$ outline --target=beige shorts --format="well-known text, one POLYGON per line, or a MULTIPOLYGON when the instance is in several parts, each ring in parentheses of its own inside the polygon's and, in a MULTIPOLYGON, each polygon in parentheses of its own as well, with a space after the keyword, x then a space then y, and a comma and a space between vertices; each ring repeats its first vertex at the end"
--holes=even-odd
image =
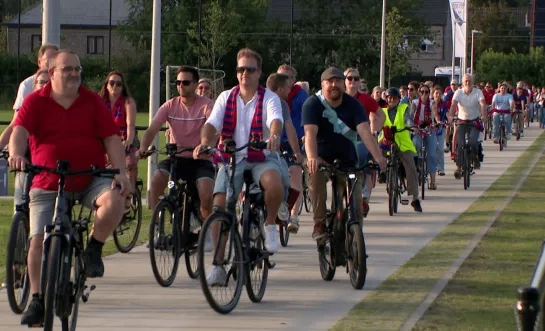
MULTIPOLYGON (((52 223, 55 211, 55 206, 57 194, 57 191, 51 191, 40 189, 32 189, 29 194, 30 200, 29 206, 30 226, 29 237, 31 237, 44 234, 45 225, 52 223)), ((111 190, 112 178, 102 177, 95 177, 89 186, 80 192, 66 192, 67 198, 71 201, 78 200, 85 208, 93 209, 95 200, 104 193, 111 190)))

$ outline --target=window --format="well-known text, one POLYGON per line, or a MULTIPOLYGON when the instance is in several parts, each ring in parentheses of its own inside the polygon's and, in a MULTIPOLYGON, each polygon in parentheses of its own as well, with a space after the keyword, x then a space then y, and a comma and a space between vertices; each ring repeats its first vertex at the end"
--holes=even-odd
POLYGON ((31 50, 30 48, 31 53, 33 53, 37 50, 36 49, 40 47, 42 43, 42 38, 41 34, 32 34, 31 37, 31 50))
POLYGON ((104 37, 102 36, 88 36, 87 39, 87 54, 91 54, 100 55, 104 54, 104 37))
POLYGON ((431 41, 427 39, 423 39, 421 42, 420 47, 420 51, 424 53, 435 53, 434 46, 434 42, 431 41))

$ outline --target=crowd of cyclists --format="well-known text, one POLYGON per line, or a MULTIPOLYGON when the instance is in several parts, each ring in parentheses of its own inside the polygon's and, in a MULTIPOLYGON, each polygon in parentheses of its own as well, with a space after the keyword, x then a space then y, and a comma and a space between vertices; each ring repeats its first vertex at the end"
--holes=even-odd
MULTIPOLYGON (((154 138, 166 123, 169 140, 181 147, 194 147, 194 151, 181 154, 176 159, 177 173, 185 180, 196 184, 201 215, 204 220, 212 213, 214 206, 226 206, 226 198, 232 194, 238 196, 242 188, 244 171, 249 171, 264 193, 264 201, 268 211, 263 227, 266 252, 276 253, 280 246, 276 219, 289 222, 288 231, 298 233, 301 193, 294 203, 288 204, 290 192, 303 192, 303 173, 307 174, 314 221, 313 238, 319 241, 326 233, 326 176, 319 166, 339 160, 346 164, 361 166, 373 161, 380 169, 358 173, 354 189, 357 217, 360 224, 369 212, 369 202, 376 180, 384 184, 388 153, 393 145, 403 165, 407 191, 414 211, 423 212, 418 174, 423 168, 429 178, 428 189, 435 190, 439 188, 437 176, 445 176, 445 153, 458 165, 453 175, 458 179, 462 177, 461 150, 468 129, 473 169, 479 169, 483 160, 482 139, 490 131, 494 142, 499 143, 499 115, 504 113, 509 141, 512 134, 523 136, 524 129, 536 120, 545 129, 544 107, 545 91, 518 81, 513 88, 510 82, 476 84, 470 74, 444 88, 432 82, 411 82, 406 86, 368 89, 366 81, 356 68, 327 68, 322 74, 318 92, 310 94, 309 82, 297 81, 297 69, 285 64, 267 78, 265 87, 261 85, 262 56, 249 48, 238 52, 236 72, 239 85, 225 91, 212 91, 212 81, 199 76, 199 70, 191 66, 179 66, 175 83, 179 94, 161 105, 140 141, 135 130, 136 106, 122 72, 112 72, 107 75, 100 91, 96 93, 81 85, 81 64, 76 54, 45 43, 39 50, 39 71, 21 83, 14 107, 14 119, 0 137, 0 149, 9 148, 9 167, 22 170, 30 162, 54 168, 58 160, 68 160, 74 170, 92 165, 121 169, 114 179, 73 177, 66 190, 77 193, 79 201, 96 210, 95 221, 86 254, 86 273, 88 277, 103 277, 102 246, 128 208, 137 176, 137 161, 146 155, 154 138), (239 147, 251 141, 263 141, 267 144, 264 150, 250 146, 236 153, 235 192, 229 192, 225 166, 217 167, 206 151, 213 147, 222 148, 229 140, 239 147), (424 145, 426 152, 424 160, 420 156, 424 145)), ((42 174, 35 177, 30 195, 30 249, 28 255, 28 270, 31 287, 32 300, 22 317, 21 324, 39 324, 44 314, 43 298, 39 292, 40 264, 44 225, 52 221, 58 176, 42 174)), ((150 184, 149 205, 154 209, 167 186, 172 159, 160 162, 150 184)), ((214 266, 205 280, 212 285, 222 284, 227 276, 222 266, 214 266)), ((19 171, 15 184, 15 205, 21 193, 24 173, 19 171)))

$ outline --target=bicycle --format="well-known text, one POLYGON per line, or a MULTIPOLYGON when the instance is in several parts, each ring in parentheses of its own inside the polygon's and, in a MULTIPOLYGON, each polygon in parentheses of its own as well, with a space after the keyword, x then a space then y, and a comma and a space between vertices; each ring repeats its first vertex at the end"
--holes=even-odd
POLYGON ((332 165, 322 165, 319 170, 327 172, 332 183, 333 197, 331 204, 331 210, 326 213, 326 237, 317 241, 317 247, 319 255, 320 272, 323 280, 330 281, 334 278, 337 266, 346 266, 346 271, 349 275, 353 289, 363 289, 366 280, 367 270, 367 257, 362 226, 357 218, 355 205, 356 201, 352 193, 355 185, 361 185, 356 178, 356 173, 368 168, 379 169, 373 162, 360 167, 346 166, 339 160, 335 160, 332 165), (346 176, 346 190, 342 192, 337 191, 337 180, 339 175, 346 176), (346 207, 343 209, 343 200, 346 207))
POLYGON ((488 136, 488 139, 492 139, 493 133, 493 113, 494 113, 491 108, 491 106, 487 106, 487 119, 486 128, 484 136, 484 140, 486 141, 488 136))
MULTIPOLYGON (((30 173, 25 176, 25 182, 23 186, 22 199, 21 203, 16 205, 8 237, 6 260, 6 275, 5 286, 9 304, 12 311, 16 314, 22 314, 26 307, 30 293, 30 283, 28 279, 27 264, 27 256, 29 248, 29 241, 28 237, 29 231, 29 192, 34 174, 30 173)), ((7 159, 8 155, 7 151, 2 151, 2 158, 7 159)))
POLYGON ((83 206, 80 210, 79 215, 74 221, 72 212, 77 202, 68 200, 65 191, 66 178, 75 175, 83 175, 100 176, 115 175, 120 173, 119 169, 105 169, 94 167, 89 169, 69 171, 70 162, 58 160, 56 169, 30 164, 25 165, 24 172, 36 174, 45 171, 59 176, 59 186, 55 206, 55 214, 52 224, 46 225, 44 236, 40 286, 44 301, 45 314, 42 326, 45 331, 52 331, 55 316, 60 318, 63 331, 74 331, 76 327, 80 300, 85 303, 96 286, 92 284, 87 292, 84 255, 88 234, 88 227, 93 211, 91 209, 87 217, 83 217, 83 206))
POLYGON ((149 254, 153 274, 158 284, 164 287, 171 286, 176 277, 180 256, 184 254, 187 272, 190 278, 194 279, 198 278, 198 267, 196 261, 197 246, 199 234, 196 230, 202 227, 202 217, 200 211, 200 203, 196 184, 181 179, 178 173, 178 154, 194 150, 194 148, 178 148, 177 144, 166 144, 165 151, 158 151, 152 146, 143 157, 147 157, 154 153, 164 154, 171 159, 168 186, 168 194, 160 198, 158 203, 153 212, 149 230, 149 254), (174 261, 169 274, 164 278, 159 269, 167 269, 158 267, 158 262, 166 258, 157 258, 156 252, 166 252, 167 256, 172 254, 174 261), (172 234, 165 234, 165 228, 168 222, 172 227, 172 234), (171 215, 170 219, 166 219, 166 214, 171 215))
MULTIPOLYGON (((519 139, 520 141, 522 130, 523 132, 523 125, 521 127, 521 122, 522 110, 521 110, 518 109, 513 112, 513 122, 516 126, 517 130, 514 132, 513 133, 514 136, 515 134, 517 142, 519 139)), ((524 121, 524 119, 522 117, 522 124, 524 121)))
POLYGON ((399 170, 404 169, 400 159, 397 155, 397 149, 394 142, 395 140, 395 134, 405 131, 409 131, 413 128, 408 127, 398 130, 394 125, 390 129, 392 133, 392 143, 390 146, 387 169, 386 180, 386 188, 388 195, 388 203, 389 215, 392 216, 398 212, 398 204, 408 205, 409 201, 408 199, 401 199, 401 195, 406 192, 406 188, 404 180, 405 175, 399 170))
POLYGON ((506 147, 506 133, 505 118, 505 114, 503 113, 499 113, 500 118, 499 135, 498 143, 499 145, 499 150, 502 151, 503 151, 504 147, 506 147))
POLYGON ((427 154, 426 141, 425 139, 431 135, 431 129, 427 128, 423 129, 419 128, 416 134, 420 136, 421 142, 421 148, 417 155, 416 159, 417 163, 416 164, 418 179, 418 183, 421 188, 421 197, 423 201, 425 198, 425 190, 427 185, 429 189, 427 166, 427 154))
MULTIPOLYGON (((464 190, 467 190, 470 186, 470 176, 474 174, 473 170, 473 161, 471 158, 471 148, 469 143, 471 128, 475 125, 473 120, 464 120, 458 119, 457 125, 466 125, 464 145, 457 148, 462 148, 461 158, 461 167, 464 185, 464 190)), ((477 153, 477 151, 474 152, 477 153)))
POLYGON ((251 171, 244 171, 245 197, 242 207, 242 220, 236 220, 236 206, 237 196, 235 196, 234 177, 236 169, 235 153, 244 149, 249 146, 261 150, 266 148, 266 142, 254 141, 237 148, 233 140, 224 141, 225 151, 220 151, 215 148, 208 148, 205 152, 217 156, 226 172, 228 185, 227 192, 227 208, 214 205, 214 211, 205 221, 200 235, 198 247, 198 264, 199 278, 204 295, 211 308, 221 314, 230 313, 238 304, 244 284, 248 295, 252 302, 260 302, 265 293, 268 277, 268 270, 274 268, 275 264, 268 259, 272 254, 264 250, 264 236, 262 228, 265 221, 267 211, 265 207, 263 192, 259 189, 259 185, 254 183, 251 171), (209 231, 216 231, 214 250, 212 265, 227 269, 225 281, 221 284, 208 284, 206 277, 205 266, 210 264, 205 263, 205 237, 209 231), (229 281, 232 277, 235 281, 234 290, 230 289, 232 296, 223 303, 214 298, 211 288, 221 290, 229 287, 229 281), (230 154, 228 161, 223 157, 222 152, 230 154), (239 231, 239 223, 242 227, 242 236, 239 231), (251 277, 255 271, 256 280, 251 277), (220 223, 213 227, 214 222, 220 223), (229 268, 224 267, 231 263, 229 268))

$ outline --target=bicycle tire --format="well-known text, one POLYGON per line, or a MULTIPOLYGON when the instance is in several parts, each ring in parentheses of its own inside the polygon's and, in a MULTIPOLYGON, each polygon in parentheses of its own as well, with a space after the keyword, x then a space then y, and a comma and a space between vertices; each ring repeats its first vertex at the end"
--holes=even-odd
POLYGON ((426 155, 423 155, 421 170, 421 196, 422 200, 425 200, 425 196, 427 173, 427 165, 426 158, 425 160, 426 155))
POLYGON ((282 221, 279 225, 279 230, 280 242, 282 247, 287 247, 289 240, 290 234, 288 230, 288 222, 284 221, 282 221))
POLYGON ((246 253, 244 267, 244 271, 245 285, 247 293, 249 298, 252 302, 257 303, 261 301, 265 293, 267 284, 269 267, 265 260, 262 256, 259 264, 252 265, 256 259, 252 255, 258 252, 252 252, 252 248, 262 251, 264 250, 264 238, 259 230, 259 234, 255 240, 253 247, 251 241, 250 243, 251 247, 246 248, 246 253), (257 291, 255 290, 253 285, 258 285, 253 283, 252 272, 261 264, 261 281, 257 288, 257 291))
POLYGON ((467 154, 468 154, 466 149, 465 148, 462 154, 462 160, 463 174, 463 178, 464 190, 466 190, 470 187, 469 186, 468 180, 470 168, 469 167, 469 158, 467 154))
MULTIPOLYGON (((73 300, 73 304, 70 316, 66 318, 61 319, 62 331, 75 331, 77 326, 77 322, 78 318, 80 301, 82 300, 84 290, 85 282, 85 278, 82 267, 83 265, 83 256, 76 255, 74 259, 73 269, 72 267, 74 277, 73 292, 71 296, 71 300, 73 300)), ((83 255, 83 252, 79 253, 83 255)))
POLYGON ((28 246, 29 242, 28 237, 28 229, 27 227, 29 223, 28 216, 23 212, 18 210, 13 217, 8 239, 6 263, 6 290, 9 304, 12 311, 16 314, 22 314, 27 305, 30 292, 30 286, 28 278, 27 263, 28 246), (20 300, 18 300, 15 291, 15 285, 17 281, 14 273, 15 269, 14 266, 17 258, 21 258, 23 254, 18 255, 17 245, 21 243, 21 238, 24 238, 25 245, 24 254, 24 272, 20 274, 23 278, 17 280, 21 281, 22 288, 21 293, 20 300), (23 229, 23 235, 19 238, 19 231, 23 229))
POLYGON ((388 181, 388 189, 389 215, 392 216, 396 213, 396 203, 398 192, 397 167, 393 166, 389 168, 388 181))
POLYGON ((317 244, 320 270, 321 276, 324 281, 332 281, 334 278, 336 270, 336 257, 334 241, 332 237, 328 233, 328 237, 322 240, 317 241, 317 244), (327 252, 330 255, 326 255, 327 252))
POLYGON ((160 200, 153 212, 150 224, 149 237, 149 252, 152 271, 156 280, 160 286, 165 287, 171 286, 176 277, 179 264, 180 251, 179 236, 179 225, 175 224, 177 220, 172 204, 165 200, 160 200), (160 217, 160 211, 167 210, 173 217, 172 219, 174 224, 172 226, 173 232, 170 238, 162 238, 161 234, 158 241, 165 241, 160 244, 164 246, 169 240, 173 251, 174 262, 169 276, 165 280, 159 273, 155 256, 155 231, 158 224, 160 229, 164 229, 165 217, 160 217))
POLYGON ((310 197, 309 190, 308 188, 305 188, 303 192, 304 201, 305 209, 307 213, 311 213, 312 211, 312 206, 310 197))
MULTIPOLYGON (((233 235, 234 240, 232 243, 234 250, 234 261, 236 284, 233 297, 228 304, 224 305, 219 304, 213 297, 207 282, 205 268, 204 254, 205 246, 205 239, 206 233, 209 229, 212 222, 222 222, 231 231, 232 227, 225 214, 216 212, 210 215, 204 223, 203 226, 198 245, 198 263, 199 279, 203 293, 208 303, 213 310, 221 314, 228 314, 238 305, 244 284, 244 263, 243 258, 244 254, 241 240, 238 230, 233 235), (241 276, 236 277, 237 274, 241 276)), ((227 247, 225 251, 229 251, 227 247)))
POLYGON ((57 236, 50 236, 49 251, 47 272, 47 276, 45 288, 44 305, 44 331, 53 331, 53 326, 55 317, 57 289, 61 263, 59 262, 63 259, 62 252, 62 245, 61 238, 57 236))
MULTIPOLYGON (((200 220, 200 213, 194 213, 193 211, 189 211, 189 214, 185 217, 189 217, 188 224, 184 221, 183 229, 182 233, 185 237, 185 240, 181 240, 180 242, 185 242, 184 256, 186 268, 188 274, 191 279, 198 279, 198 260, 193 264, 191 259, 196 257, 198 250, 198 237, 196 238, 197 242, 194 245, 195 239, 191 238, 196 234, 190 231, 190 225, 191 213, 196 218, 200 220), (185 233, 189 233, 186 237, 185 233)), ((202 220, 201 223, 200 221, 202 230, 202 220)), ((184 201, 187 202, 187 199, 184 201)))
POLYGON ((355 258, 353 252, 347 253, 351 258, 348 265, 350 279, 352 284, 353 288, 359 290, 363 288, 365 284, 366 280, 367 272, 367 259, 365 243, 363 232, 360 224, 352 224, 348 232, 347 241, 347 248, 351 247, 353 246, 349 244, 356 243, 356 252, 357 256, 355 258), (353 262, 357 262, 357 266, 353 266, 356 264, 353 262), (354 274, 357 269, 357 275, 354 274))
POLYGON ((499 150, 503 152, 505 140, 506 139, 505 134, 505 128, 503 124, 500 127, 500 133, 499 146, 499 150))
POLYGON ((120 238, 123 234, 123 227, 127 225, 133 224, 134 219, 127 222, 125 222, 128 215, 124 215, 122 221, 116 228, 113 233, 113 237, 115 245, 119 252, 123 253, 127 253, 131 251, 135 246, 138 240, 141 228, 142 222, 142 202, 140 189, 137 187, 133 196, 133 200, 131 204, 131 209, 134 208, 131 212, 135 211, 136 224, 136 228, 134 234, 132 238, 127 245, 123 245, 120 238))

